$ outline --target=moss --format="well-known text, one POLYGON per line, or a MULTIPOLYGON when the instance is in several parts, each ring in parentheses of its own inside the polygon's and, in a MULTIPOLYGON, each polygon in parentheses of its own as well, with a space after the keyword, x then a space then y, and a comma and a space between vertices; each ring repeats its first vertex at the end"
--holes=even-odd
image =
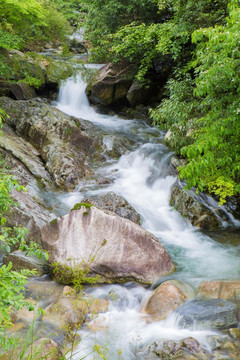
POLYGON ((53 225, 57 224, 57 218, 54 219, 49 223, 53 225))
POLYGON ((72 211, 81 209, 82 205, 83 206, 87 209, 90 209, 93 205, 89 203, 76 203, 72 209, 70 210, 72 211))
POLYGON ((86 210, 83 214, 83 216, 87 216, 89 214, 86 210))

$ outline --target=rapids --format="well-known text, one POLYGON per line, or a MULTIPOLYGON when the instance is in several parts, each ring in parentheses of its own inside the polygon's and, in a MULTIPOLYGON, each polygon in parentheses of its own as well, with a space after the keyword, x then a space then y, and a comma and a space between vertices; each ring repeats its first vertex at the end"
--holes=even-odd
MULTIPOLYGON (((194 227, 176 211, 169 206, 170 189, 176 178, 170 164, 172 154, 163 143, 164 133, 140 120, 126 120, 116 116, 109 116, 97 113, 89 104, 85 91, 87 85, 79 76, 70 78, 62 84, 56 106, 60 110, 70 115, 90 121, 99 127, 105 133, 105 146, 111 149, 113 136, 124 136, 135 142, 132 151, 122 156, 119 160, 109 159, 103 168, 98 169, 99 175, 103 174, 114 181, 108 185, 100 186, 90 185, 82 190, 82 183, 77 187, 75 193, 58 193, 52 201, 60 203, 66 213, 73 204, 80 201, 85 196, 112 191, 123 197, 140 213, 142 220, 142 226, 156 236, 168 251, 177 268, 177 272, 166 278, 181 280, 193 288, 197 287, 201 281, 213 279, 239 279, 240 274, 239 263, 239 246, 228 243, 221 242, 194 227)), ((189 336, 196 338, 204 348, 209 350, 207 339, 211 331, 188 330, 178 328, 178 317, 173 313, 164 321, 149 323, 144 315, 140 313, 141 306, 151 294, 151 290, 136 284, 129 283, 124 285, 109 285, 90 288, 86 290, 95 297, 104 297, 110 301, 110 311, 90 320, 81 331, 81 340, 73 359, 102 359, 103 355, 112 360, 119 359, 130 360, 138 358, 136 353, 141 347, 160 339, 170 339, 177 340, 189 336)), ((226 229, 229 225, 239 227, 239 222, 230 216, 230 222, 222 224, 226 229)), ((210 198, 205 200, 209 207, 216 206, 210 198)), ((160 283, 166 279, 159 279, 160 283)))

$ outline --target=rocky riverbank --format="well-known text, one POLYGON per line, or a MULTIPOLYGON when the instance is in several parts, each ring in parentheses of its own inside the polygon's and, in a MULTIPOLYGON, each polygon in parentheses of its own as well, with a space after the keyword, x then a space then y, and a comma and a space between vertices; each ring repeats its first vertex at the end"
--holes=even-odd
MULTIPOLYGON (((240 286, 238 281, 217 279, 189 285, 185 280, 174 279, 174 261, 187 255, 171 248, 179 235, 169 222, 160 217, 173 212, 168 203, 170 199, 160 198, 160 191, 167 192, 170 185, 158 182, 168 178, 174 183, 172 166, 169 162, 170 156, 163 153, 161 161, 157 162, 162 149, 162 143, 150 127, 146 125, 141 130, 141 144, 138 126, 143 126, 140 121, 136 127, 131 129, 131 136, 126 136, 122 119, 118 136, 106 133, 106 128, 101 128, 87 121, 63 113, 42 99, 16 100, 2 96, 0 105, 9 115, 4 126, 0 140, 1 153, 8 166, 20 184, 27 186, 27 192, 14 192, 13 196, 18 203, 7 217, 9 226, 23 225, 29 229, 29 240, 39 242, 50 254, 48 263, 37 264, 35 259, 26 259, 24 254, 14 253, 4 259, 6 265, 10 260, 16 268, 39 268, 38 276, 45 273, 44 277, 31 280, 26 289, 26 296, 32 298, 36 307, 40 303, 45 312, 44 316, 36 316, 38 326, 41 331, 41 341, 53 331, 51 348, 62 349, 72 330, 89 327, 91 332, 104 332, 107 326, 102 317, 116 310, 127 312, 128 295, 119 295, 116 283, 136 282, 150 285, 160 281, 161 285, 143 297, 136 294, 137 313, 142 326, 157 326, 176 314, 180 319, 175 329, 193 331, 193 336, 182 336, 180 340, 168 340, 148 341, 135 347, 138 359, 176 358, 183 359, 215 359, 219 358, 236 359, 240 347, 238 330, 240 301, 239 296, 240 286), (114 181, 127 173, 126 177, 137 188, 140 183, 144 190, 136 193, 140 200, 136 211, 125 198, 114 192, 114 181), (80 200, 71 211, 62 209, 59 214, 54 207, 49 207, 45 198, 54 193, 73 194, 79 193, 80 200), (85 282, 112 284, 103 295, 90 297, 52 281, 53 277, 60 283, 81 288, 85 282), (133 162, 122 165, 122 174, 114 167, 104 173, 98 170, 115 163, 121 155, 123 159, 133 162), (209 344, 201 343, 198 332, 204 330, 220 330, 224 333, 210 335, 209 344), (157 228, 158 237, 140 227, 143 216, 145 228, 154 228, 155 223, 160 224, 157 228), (141 168, 148 174, 135 175, 132 171, 141 168), (168 243, 166 228, 170 228, 172 242, 168 243), (131 154, 133 131, 136 135, 136 143, 131 154), (111 147, 106 142, 106 135, 111 137, 111 147), (163 213, 157 211, 163 201, 163 213), (81 198, 81 191, 90 188, 94 191, 85 191, 81 198), (150 153, 155 146, 157 152, 150 153), (103 194, 96 191, 99 186, 103 194), (115 304, 114 296, 119 303, 115 304), (147 146, 143 143, 147 138, 147 146)), ((203 228, 212 229, 229 220, 225 212, 212 210, 212 206, 200 205, 178 184, 172 189, 172 206, 189 217, 193 225, 203 228)), ((33 315, 25 309, 15 314, 13 331, 25 332, 28 320, 33 320, 33 315)), ((129 288, 138 291, 145 291, 143 287, 131 284, 129 288)), ((177 274, 181 275, 179 263, 177 263, 177 274)))

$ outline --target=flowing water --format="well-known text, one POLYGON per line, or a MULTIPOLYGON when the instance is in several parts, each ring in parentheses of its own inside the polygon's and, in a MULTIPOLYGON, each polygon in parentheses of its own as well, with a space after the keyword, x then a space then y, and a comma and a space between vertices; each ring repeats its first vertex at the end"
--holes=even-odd
MULTIPOLYGON (((89 104, 85 93, 86 83, 79 77, 71 78, 62 84, 60 91, 57 108, 66 113, 90 121, 99 127, 105 135, 104 139, 106 148, 111 148, 113 137, 123 136, 134 142, 132 151, 124 155, 118 160, 108 159, 105 166, 97 171, 113 180, 108 186, 87 186, 81 193, 81 183, 74 193, 56 195, 58 201, 62 204, 65 211, 85 196, 101 194, 112 191, 126 199, 136 210, 141 215, 143 227, 155 235, 168 251, 178 270, 168 278, 180 280, 195 290, 201 281, 212 279, 239 279, 240 274, 239 263, 240 247, 227 242, 214 240, 193 226, 169 205, 170 189, 176 178, 170 164, 172 154, 163 143, 164 134, 156 129, 139 120, 126 120, 118 117, 99 114, 89 104)), ((102 354, 92 353, 93 346, 103 354, 107 353, 108 359, 120 359, 129 360, 137 358, 136 351, 143 345, 149 344, 156 340, 163 339, 181 339, 188 336, 193 336, 206 348, 208 348, 207 335, 212 334, 211 331, 192 331, 178 328, 178 319, 174 313, 164 321, 149 323, 147 319, 140 311, 142 305, 151 294, 151 290, 139 285, 130 283, 122 286, 118 285, 100 286, 86 290, 95 297, 104 297, 110 301, 110 310, 89 321, 81 332, 82 339, 74 359, 81 359, 84 355, 88 359, 102 359, 102 354)), ((240 223, 230 216, 229 221, 222 224, 226 227, 231 226, 238 227, 240 223)), ((208 207, 216 206, 211 199, 207 199, 208 207)), ((167 279, 159 279, 159 283, 167 279)))

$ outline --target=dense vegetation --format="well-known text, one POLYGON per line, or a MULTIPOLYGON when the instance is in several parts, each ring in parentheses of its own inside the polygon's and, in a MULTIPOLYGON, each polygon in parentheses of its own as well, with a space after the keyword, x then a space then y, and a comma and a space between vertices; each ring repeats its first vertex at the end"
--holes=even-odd
POLYGON ((192 0, 149 0, 135 1, 107 1, 85 0, 89 7, 89 12, 86 21, 86 27, 87 37, 93 46, 91 54, 94 60, 110 60, 116 62, 130 62, 138 68, 137 79, 143 84, 147 84, 149 71, 154 67, 154 62, 169 57, 173 65, 166 86, 165 96, 157 108, 151 111, 151 115, 155 124, 171 130, 170 146, 180 155, 188 159, 188 164, 180 170, 180 176, 187 181, 187 186, 215 193, 222 204, 228 196, 240 194, 240 149, 239 141, 240 127, 238 103, 239 93, 239 51, 238 47, 240 26, 239 21, 240 9, 238 1, 216 0, 201 0, 197 2, 192 0))

